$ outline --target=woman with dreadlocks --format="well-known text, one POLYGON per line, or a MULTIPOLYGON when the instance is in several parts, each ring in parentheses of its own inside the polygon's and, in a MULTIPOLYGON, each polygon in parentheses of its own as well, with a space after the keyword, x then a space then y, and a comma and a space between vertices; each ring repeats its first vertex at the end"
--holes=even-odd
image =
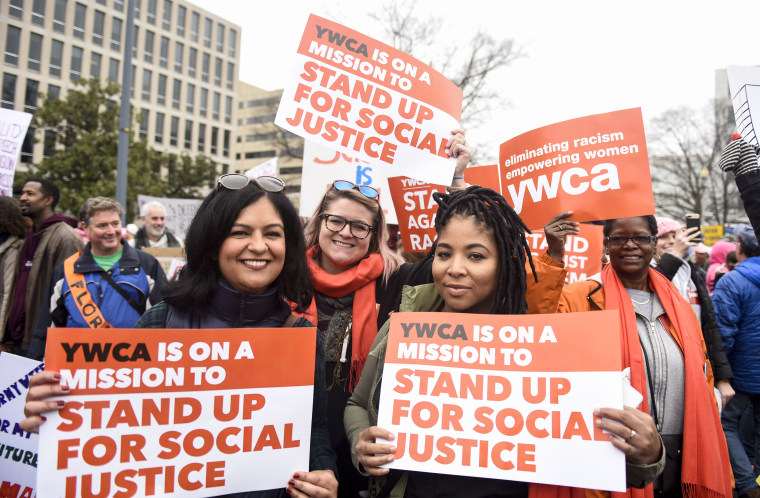
MULTIPOLYGON (((436 221, 437 241, 428 258, 432 260, 432 272, 434 283, 404 288, 400 310, 405 312, 438 311, 452 313, 524 314, 528 311, 526 263, 534 268, 525 234, 527 228, 502 196, 491 189, 473 186, 450 195, 433 194, 439 205, 436 221)), ((388 469, 380 466, 393 460, 394 446, 376 443, 376 437, 393 441, 393 434, 376 426, 379 403, 379 396, 389 329, 389 320, 378 333, 361 377, 346 407, 344 422, 355 466, 370 475, 370 495, 377 496, 382 489, 384 495, 395 497, 464 497, 529 496, 529 483, 417 472, 401 472, 388 475, 388 469)), ((563 221, 569 213, 562 213, 547 226, 559 225, 563 231, 566 223, 574 232, 576 223, 563 221)), ((602 429, 625 431, 618 422, 603 421, 602 429)), ((557 289, 542 288, 541 280, 531 287, 554 294, 557 289)), ((543 496, 551 496, 557 488, 542 486, 543 496)), ((660 454, 646 455, 646 463, 657 461, 660 454)), ((604 413, 614 419, 620 410, 604 413)), ((648 437, 657 438, 654 429, 648 437)), ((583 490, 575 490, 580 497, 583 490)))

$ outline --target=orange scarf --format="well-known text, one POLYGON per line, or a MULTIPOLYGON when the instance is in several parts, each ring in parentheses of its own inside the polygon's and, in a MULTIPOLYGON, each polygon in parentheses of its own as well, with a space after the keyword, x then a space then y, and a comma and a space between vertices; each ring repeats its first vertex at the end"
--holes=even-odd
MULTIPOLYGON (((661 302, 671 325, 671 332, 683 351, 685 385, 682 472, 682 492, 684 497, 695 498, 728 498, 732 497, 730 464, 726 442, 718 414, 714 396, 705 380, 704 368, 706 359, 702 347, 702 334, 692 309, 667 278, 651 268, 649 272, 649 284, 661 302)), ((608 265, 602 272, 602 281, 605 293, 605 310, 620 310, 622 338, 621 342, 623 367, 631 366, 631 385, 642 393, 647 393, 646 369, 639 339, 635 312, 630 298, 615 271, 608 265)), ((585 495, 582 489, 533 484, 530 489, 530 498, 581 498, 585 495)), ((653 498, 653 485, 642 489, 628 488, 624 493, 612 493, 612 498, 653 498)), ((649 414, 648 401, 646 395, 640 409, 649 414)))
MULTIPOLYGON (((377 314, 375 294, 376 279, 383 273, 384 263, 382 257, 376 253, 368 255, 355 266, 339 274, 330 274, 324 271, 314 260, 317 255, 317 246, 313 246, 307 250, 307 260, 313 279, 315 291, 333 298, 340 298, 354 293, 352 316, 352 322, 351 341, 352 345, 351 366, 348 380, 349 392, 352 392, 359 379, 375 337, 377 333, 377 314)), ((318 322, 316 301, 313 300, 306 312, 301 315, 317 326, 318 322)))

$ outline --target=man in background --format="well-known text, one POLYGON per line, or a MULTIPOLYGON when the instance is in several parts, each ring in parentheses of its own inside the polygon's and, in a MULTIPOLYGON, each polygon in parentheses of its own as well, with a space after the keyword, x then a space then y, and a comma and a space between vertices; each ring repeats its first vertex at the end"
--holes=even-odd
POLYGON ((183 247, 182 242, 178 239, 165 227, 166 215, 166 210, 164 205, 156 201, 150 201, 143 205, 140 211, 140 218, 144 226, 136 233, 132 242, 134 247, 138 249, 156 247, 156 248, 175 247, 183 247))

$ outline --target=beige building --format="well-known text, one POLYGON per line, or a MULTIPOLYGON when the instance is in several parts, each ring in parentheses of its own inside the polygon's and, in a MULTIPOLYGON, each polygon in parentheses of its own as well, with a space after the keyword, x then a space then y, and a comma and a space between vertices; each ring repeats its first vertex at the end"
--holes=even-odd
POLYGON ((303 139, 274 125, 274 120, 283 90, 267 91, 243 82, 238 83, 238 97, 237 124, 234 163, 233 170, 242 173, 277 157, 277 174, 287 185, 289 196, 297 208, 300 196, 303 149, 304 143, 303 139))
MULTIPOLYGON (((132 56, 133 71, 131 104, 135 115, 141 115, 142 121, 135 124, 141 137, 158 150, 175 153, 204 154, 216 161, 220 173, 233 169, 232 147, 235 131, 240 51, 240 27, 190 3, 177 0, 136 0, 135 21, 135 40, 132 56)), ((0 3, 0 39, 3 49, 1 107, 34 113, 38 103, 38 91, 63 97, 79 78, 101 78, 121 83, 123 64, 123 46, 126 30, 126 0, 12 0, 0 3)), ((22 149, 21 164, 37 163, 53 152, 37 133, 38 143, 34 143, 30 132, 22 149)))

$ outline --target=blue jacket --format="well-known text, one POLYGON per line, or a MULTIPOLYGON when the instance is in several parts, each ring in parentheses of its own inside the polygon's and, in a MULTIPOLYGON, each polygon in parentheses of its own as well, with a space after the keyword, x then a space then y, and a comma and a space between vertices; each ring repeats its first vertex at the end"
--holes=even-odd
POLYGON ((742 392, 756 394, 760 393, 760 257, 752 257, 744 260, 732 271, 723 276, 718 282, 712 297, 718 324, 726 353, 734 373, 733 387, 742 392))
MULTIPOLYGON (((122 257, 109 272, 115 283, 132 299, 139 309, 135 308, 111 286, 103 276, 106 272, 93 259, 89 242, 74 265, 74 273, 83 274, 86 285, 93 302, 97 305, 106 321, 112 326, 118 328, 133 328, 145 310, 152 304, 162 301, 160 290, 165 280, 163 269, 154 257, 127 244, 122 241, 123 251, 122 257)), ((47 330, 49 326, 76 328, 89 328, 90 326, 78 308, 66 277, 63 264, 56 267, 53 273, 47 301, 50 308, 43 306, 37 321, 28 353, 29 357, 41 361, 44 355, 47 330)))

